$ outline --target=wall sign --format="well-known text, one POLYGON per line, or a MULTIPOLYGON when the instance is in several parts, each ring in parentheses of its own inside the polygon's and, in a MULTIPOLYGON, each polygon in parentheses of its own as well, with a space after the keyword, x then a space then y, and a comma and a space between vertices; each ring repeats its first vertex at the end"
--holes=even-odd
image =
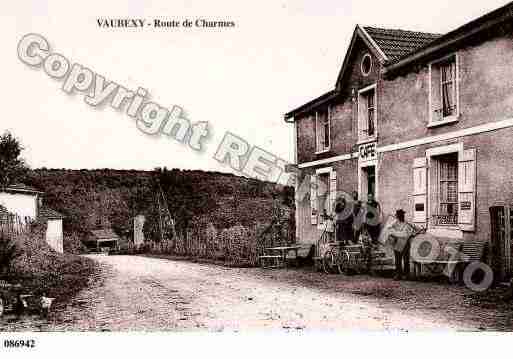
POLYGON ((469 201, 464 201, 460 202, 460 210, 471 210, 472 206, 471 208, 471 202, 469 201))
POLYGON ((369 161, 377 159, 377 157, 376 142, 370 142, 372 143, 363 144, 359 146, 359 160, 365 162, 365 161, 369 161))

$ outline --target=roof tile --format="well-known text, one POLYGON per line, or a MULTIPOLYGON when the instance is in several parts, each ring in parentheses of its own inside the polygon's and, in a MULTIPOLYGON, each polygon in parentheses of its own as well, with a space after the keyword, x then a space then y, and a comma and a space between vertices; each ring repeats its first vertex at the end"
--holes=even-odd
POLYGON ((111 238, 120 239, 112 229, 101 229, 99 230, 92 230, 91 232, 94 237, 96 237, 96 239, 113 239, 111 238))
POLYGON ((50 219, 63 219, 64 217, 63 215, 56 211, 48 207, 43 206, 39 208, 38 219, 39 221, 44 222, 48 221, 50 219))
POLYGON ((363 27, 368 34, 385 54, 388 58, 388 62, 394 62, 423 47, 442 36, 441 34, 428 33, 395 29, 386 29, 367 26, 363 27))

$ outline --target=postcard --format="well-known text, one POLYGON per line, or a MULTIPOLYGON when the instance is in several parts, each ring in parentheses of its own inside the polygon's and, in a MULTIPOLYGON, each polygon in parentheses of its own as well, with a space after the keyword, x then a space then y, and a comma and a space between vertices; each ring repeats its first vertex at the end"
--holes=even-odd
POLYGON ((0 136, 0 353, 36 352, 58 338, 72 349, 86 341, 103 352, 109 339, 128 354, 140 339, 155 350, 154 340, 189 352, 179 342, 206 350, 229 347, 240 338, 236 356, 264 354, 270 341, 281 351, 289 342, 293 355, 305 356, 317 345, 306 338, 318 338, 333 355, 339 355, 338 342, 365 348, 374 334, 398 349, 411 334, 511 332, 513 328, 513 66, 513 3, 497 0, 482 2, 332 0, 232 1, 34 1, 4 3, 0 24, 3 45, 0 136))

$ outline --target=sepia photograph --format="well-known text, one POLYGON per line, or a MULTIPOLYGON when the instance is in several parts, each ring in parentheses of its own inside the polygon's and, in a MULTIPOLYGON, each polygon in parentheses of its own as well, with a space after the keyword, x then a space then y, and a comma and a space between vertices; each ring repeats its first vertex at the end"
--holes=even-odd
POLYGON ((513 4, 504 0, 478 1, 271 0, 267 1, 131 0, 95 1, 22 0, 6 3, 0 16, 3 81, 0 92, 3 108, 0 124, 0 355, 74 353, 78 345, 85 348, 75 355, 136 355, 214 356, 213 349, 230 351, 235 356, 385 356, 390 356, 435 355, 434 347, 450 347, 458 355, 458 339, 468 336, 462 347, 472 353, 477 338, 510 339, 513 325, 513 4))

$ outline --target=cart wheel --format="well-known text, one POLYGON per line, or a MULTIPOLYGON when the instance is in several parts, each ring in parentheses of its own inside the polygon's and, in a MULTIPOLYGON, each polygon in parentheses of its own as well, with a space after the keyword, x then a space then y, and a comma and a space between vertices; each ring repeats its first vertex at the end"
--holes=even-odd
POLYGON ((343 274, 347 273, 349 266, 350 257, 347 251, 341 251, 338 256, 338 258, 336 266, 337 271, 339 274, 343 274))
POLYGON ((4 311, 4 302, 3 298, 0 297, 0 318, 3 315, 4 311))

